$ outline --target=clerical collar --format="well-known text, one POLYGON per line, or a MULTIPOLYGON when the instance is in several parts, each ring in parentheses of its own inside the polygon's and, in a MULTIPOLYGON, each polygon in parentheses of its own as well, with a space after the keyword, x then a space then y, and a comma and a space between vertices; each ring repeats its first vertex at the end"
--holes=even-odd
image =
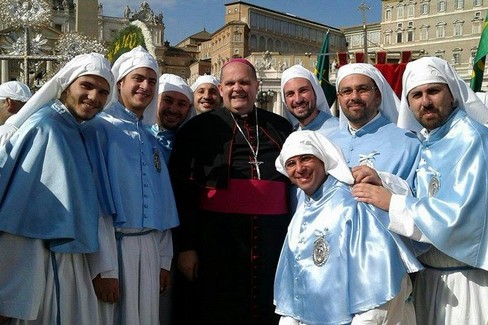
POLYGON ((356 132, 368 125, 372 123, 376 120, 381 116, 381 112, 378 111, 377 115, 367 123, 361 127, 359 128, 354 128, 348 121, 348 129, 351 134, 354 135, 356 134, 356 132))

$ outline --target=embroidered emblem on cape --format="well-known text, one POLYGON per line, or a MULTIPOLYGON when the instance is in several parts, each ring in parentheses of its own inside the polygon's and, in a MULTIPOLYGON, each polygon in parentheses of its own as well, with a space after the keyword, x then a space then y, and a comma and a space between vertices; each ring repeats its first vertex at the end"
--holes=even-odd
POLYGON ((430 180, 429 182, 429 186, 428 191, 430 197, 434 197, 440 188, 440 181, 438 175, 433 175, 430 180))
POLYGON ((161 159, 159 155, 158 151, 155 150, 153 156, 153 162, 156 169, 159 174, 161 171, 161 159))
POLYGON ((379 152, 375 151, 370 152, 372 153, 366 154, 360 154, 359 157, 359 165, 364 165, 369 167, 374 168, 374 163, 376 154, 377 155, 379 155, 379 152))
POLYGON ((322 266, 327 262, 329 255, 329 245, 327 241, 325 240, 323 236, 319 236, 314 242, 313 257, 313 261, 316 266, 322 266))

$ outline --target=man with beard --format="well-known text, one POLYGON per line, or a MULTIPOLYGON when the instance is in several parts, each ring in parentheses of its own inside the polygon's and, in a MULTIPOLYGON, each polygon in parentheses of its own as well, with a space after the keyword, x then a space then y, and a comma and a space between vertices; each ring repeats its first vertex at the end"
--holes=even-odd
POLYGON ((196 114, 200 114, 211 110, 220 108, 222 103, 222 99, 219 93, 218 87, 219 81, 217 78, 211 75, 203 75, 198 77, 191 87, 193 94, 194 100, 193 104, 196 114))
POLYGON ((338 130, 338 119, 332 116, 324 93, 315 75, 301 65, 294 65, 283 72, 281 80, 281 85, 282 99, 289 112, 298 122, 294 126, 294 130, 310 130, 317 131, 326 136, 338 130))
POLYGON ((222 68, 219 88, 225 107, 193 117, 177 133, 169 163, 181 224, 175 231, 175 245, 179 253, 178 266, 185 279, 194 283, 196 289, 184 299, 175 301, 174 315, 176 324, 278 324, 278 316, 274 313, 273 298, 273 281, 279 254, 289 220, 287 200, 288 179, 276 171, 273 164, 286 138, 291 133, 291 126, 286 119, 276 114, 254 107, 259 86, 254 66, 246 59, 231 59, 222 68), (180 301, 189 305, 176 304, 180 301))
POLYGON ((414 300, 418 324, 487 324, 488 312, 486 301, 488 293, 488 194, 486 190, 488 186, 488 129, 483 125, 488 119, 488 110, 446 61, 435 57, 426 57, 407 64, 404 74, 399 123, 402 128, 416 131, 422 142, 421 158, 418 168, 416 181, 417 189, 415 197, 392 194, 384 188, 368 184, 358 184, 353 189, 353 194, 360 200, 374 205, 389 212, 389 229, 403 235, 422 242, 431 243, 433 247, 418 258, 426 268, 416 276, 414 288, 414 300))
POLYGON ((370 170, 364 166, 371 168, 379 173, 383 182, 390 184, 396 183, 387 173, 395 175, 407 181, 412 187, 419 155, 420 143, 413 133, 399 128, 395 124, 397 120, 399 100, 379 70, 370 64, 358 63, 343 65, 338 71, 336 85, 341 114, 339 118, 339 131, 332 134, 329 139, 341 148, 349 166, 353 167, 353 172, 356 182, 363 181, 370 170))
POLYGON ((193 98, 193 93, 191 89, 181 77, 173 74, 163 74, 159 79, 157 118, 157 123, 152 125, 150 129, 151 133, 157 138, 162 145, 164 149, 163 153, 165 161, 168 162, 173 144, 174 137, 178 129, 189 119, 194 115, 191 109, 193 98))

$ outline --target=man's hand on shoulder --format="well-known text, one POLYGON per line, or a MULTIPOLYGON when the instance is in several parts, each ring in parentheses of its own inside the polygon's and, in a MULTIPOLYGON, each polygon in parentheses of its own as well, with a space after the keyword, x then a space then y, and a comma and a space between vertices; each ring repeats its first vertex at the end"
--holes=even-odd
POLYGON ((380 186, 382 185, 382 181, 379 175, 376 171, 376 170, 370 167, 362 165, 351 168, 353 169, 352 170, 352 174, 355 181, 355 184, 362 183, 368 183, 374 185, 380 186))

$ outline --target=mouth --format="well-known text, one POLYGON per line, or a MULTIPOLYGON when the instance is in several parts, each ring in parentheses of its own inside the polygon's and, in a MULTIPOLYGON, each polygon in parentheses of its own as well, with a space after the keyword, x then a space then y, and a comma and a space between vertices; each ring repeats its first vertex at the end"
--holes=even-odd
POLYGON ((435 117, 439 115, 438 114, 437 110, 431 109, 425 109, 423 110, 422 111, 422 117, 429 118, 435 117))
POLYGON ((86 109, 91 110, 97 110, 99 109, 98 106, 96 106, 90 103, 86 102, 84 102, 83 105, 84 105, 86 109))

